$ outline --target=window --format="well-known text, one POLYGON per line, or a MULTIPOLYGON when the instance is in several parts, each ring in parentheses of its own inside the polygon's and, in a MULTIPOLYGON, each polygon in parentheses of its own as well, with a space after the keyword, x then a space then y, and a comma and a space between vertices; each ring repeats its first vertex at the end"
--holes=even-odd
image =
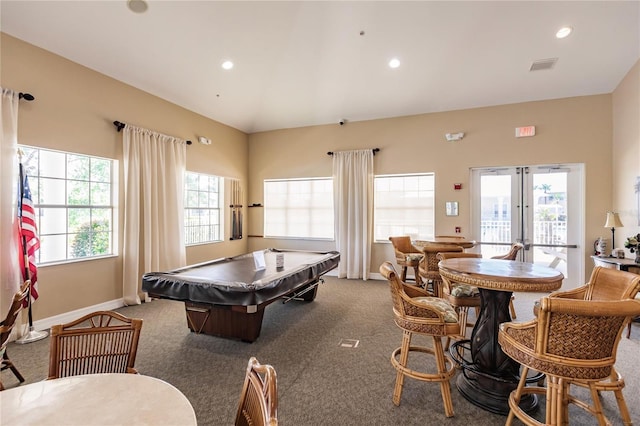
POLYGON ((401 175, 383 175, 374 177, 374 240, 379 241, 387 241, 389 236, 398 235, 408 235, 415 239, 427 239, 434 236, 434 176, 432 172, 427 174, 401 175))
POLYGON ((187 172, 185 176, 185 197, 184 202, 185 212, 184 216, 185 224, 185 244, 188 245, 222 241, 223 237, 221 234, 221 211, 223 178, 209 175, 187 172))
POLYGON ((264 180, 264 237, 306 238, 311 239, 334 239, 333 184, 332 178, 310 178, 303 179, 264 180))
POLYGON ((117 162, 113 160, 77 154, 24 146, 20 146, 24 154, 22 161, 31 189, 41 247, 36 253, 36 263, 42 264, 111 255, 115 254, 114 233, 114 203, 116 187, 115 181, 117 162))

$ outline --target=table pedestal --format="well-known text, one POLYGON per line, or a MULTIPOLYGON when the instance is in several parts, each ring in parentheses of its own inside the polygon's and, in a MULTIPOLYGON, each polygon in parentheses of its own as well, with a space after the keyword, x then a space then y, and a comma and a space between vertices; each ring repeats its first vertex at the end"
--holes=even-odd
MULTIPOLYGON (((511 392, 516 389, 519 379, 520 364, 513 360, 504 353, 498 343, 499 323, 511 321, 509 308, 512 292, 506 291, 498 291, 479 288, 482 306, 471 336, 471 340, 455 342, 451 347, 451 354, 453 358, 462 368, 462 373, 456 381, 456 385, 461 394, 472 403, 484 409, 497 414, 507 415, 509 411, 508 397, 511 392), (470 351, 471 361, 465 358, 470 351)), ((537 407, 537 399, 535 395, 525 395, 520 402, 521 408, 527 412, 533 412, 537 407)), ((537 376, 530 381, 538 381, 537 376)))

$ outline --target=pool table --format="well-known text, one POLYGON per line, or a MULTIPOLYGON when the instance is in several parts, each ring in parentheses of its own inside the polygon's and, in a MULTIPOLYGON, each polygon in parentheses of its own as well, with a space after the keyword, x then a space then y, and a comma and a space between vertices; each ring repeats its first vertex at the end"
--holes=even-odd
POLYGON ((153 272, 144 274, 142 278, 142 289, 152 297, 184 301, 188 326, 192 331, 220 337, 238 339, 248 342, 256 341, 260 333, 265 307, 278 300, 288 301, 294 298, 313 302, 322 275, 337 267, 341 255, 334 251, 322 252, 267 249, 260 251, 264 254, 265 268, 257 271, 253 253, 209 261, 165 272, 153 272), (277 254, 284 258, 283 266, 277 267, 277 254))

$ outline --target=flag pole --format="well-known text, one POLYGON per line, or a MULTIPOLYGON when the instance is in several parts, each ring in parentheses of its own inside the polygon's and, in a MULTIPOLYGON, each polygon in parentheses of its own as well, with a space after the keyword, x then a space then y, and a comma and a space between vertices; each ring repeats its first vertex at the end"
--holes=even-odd
MULTIPOLYGON (((31 281, 29 284, 27 300, 28 306, 29 331, 24 335, 15 341, 17 344, 24 344, 34 342, 45 338, 49 335, 47 331, 38 331, 34 329, 32 312, 31 289, 32 285, 31 281)), ((25 280, 30 280, 29 262, 26 244, 26 237, 21 232, 22 244, 22 253, 24 260, 24 269, 23 273, 25 280)), ((24 192, 24 185, 23 168, 21 160, 21 152, 18 153, 20 159, 19 166, 19 175, 20 181, 19 185, 20 199, 20 203, 18 207, 21 211, 22 200, 24 192)), ((22 212, 20 211, 18 215, 20 222, 22 219, 22 212)))

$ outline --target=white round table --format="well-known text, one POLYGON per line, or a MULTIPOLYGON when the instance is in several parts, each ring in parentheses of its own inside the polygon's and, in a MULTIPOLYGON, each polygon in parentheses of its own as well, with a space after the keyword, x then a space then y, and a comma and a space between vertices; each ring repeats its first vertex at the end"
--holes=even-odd
POLYGON ((0 419, 3 426, 16 425, 192 425, 197 425, 195 413, 192 406, 185 396, 171 384, 152 377, 136 374, 90 374, 42 381, 0 391, 0 419))

